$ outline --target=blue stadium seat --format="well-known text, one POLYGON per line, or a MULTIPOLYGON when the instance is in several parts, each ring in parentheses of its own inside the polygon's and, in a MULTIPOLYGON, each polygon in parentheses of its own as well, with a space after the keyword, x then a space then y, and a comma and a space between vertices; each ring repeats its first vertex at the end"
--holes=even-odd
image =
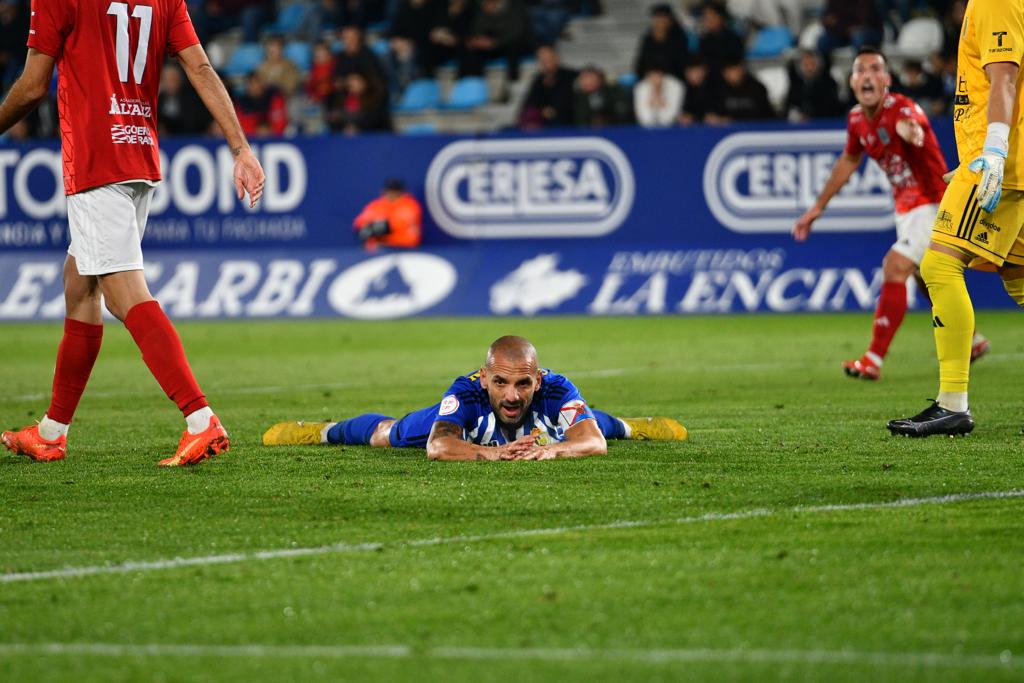
POLYGON ((386 58, 390 50, 390 45, 388 40, 382 38, 374 41, 369 45, 371 51, 381 58, 386 58))
POLYGON ((479 77, 465 77, 456 81, 443 107, 449 110, 472 110, 489 102, 489 96, 486 80, 479 77))
POLYGON ((635 85, 638 79, 635 73, 629 72, 620 75, 617 80, 618 85, 627 89, 632 89, 635 85))
POLYGON ((439 108, 441 100, 439 84, 434 79, 418 79, 409 84, 395 108, 396 112, 410 113, 439 108))
POLYGON ((292 41, 285 46, 284 53, 285 57, 295 63, 301 71, 308 72, 311 66, 312 60, 312 47, 307 41, 292 41))
POLYGON ((753 43, 746 54, 750 58, 761 58, 778 56, 782 54, 793 45, 793 36, 786 26, 775 26, 773 27, 765 27, 756 33, 753 43))
POLYGON ((280 10, 276 21, 266 28, 266 32, 290 35, 296 32, 301 26, 310 9, 310 5, 304 2, 299 1, 287 5, 280 10))
POLYGON ((265 53, 263 45, 256 43, 243 43, 236 48, 229 58, 223 69, 224 74, 230 77, 247 75, 253 71, 263 62, 265 53))

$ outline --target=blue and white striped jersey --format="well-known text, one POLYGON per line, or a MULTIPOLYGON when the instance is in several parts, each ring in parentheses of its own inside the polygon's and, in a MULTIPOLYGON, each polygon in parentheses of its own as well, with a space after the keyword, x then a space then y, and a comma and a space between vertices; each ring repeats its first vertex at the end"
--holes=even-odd
POLYGON ((486 391, 481 385, 479 372, 457 378, 445 394, 439 406, 435 420, 455 423, 463 428, 465 439, 478 445, 495 446, 511 442, 537 429, 539 444, 565 440, 565 431, 582 420, 595 419, 593 414, 577 388, 566 377, 542 368, 542 381, 531 402, 524 423, 513 432, 506 430, 493 411, 486 391))

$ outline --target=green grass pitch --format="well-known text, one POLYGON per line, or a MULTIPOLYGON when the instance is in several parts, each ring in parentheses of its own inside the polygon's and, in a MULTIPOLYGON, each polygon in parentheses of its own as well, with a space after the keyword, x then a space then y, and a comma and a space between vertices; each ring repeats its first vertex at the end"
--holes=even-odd
MULTIPOLYGON (((0 581, 0 681, 387 680, 1023 680, 1024 665, 1024 497, 984 498, 885 507, 882 503, 952 494, 1024 491, 1022 384, 1024 351, 1019 314, 982 312, 978 326, 993 340, 993 352, 973 368, 972 405, 979 426, 969 438, 912 440, 889 437, 884 421, 919 411, 936 389, 936 365, 927 315, 912 314, 897 338, 879 384, 843 378, 838 362, 864 350, 871 319, 863 315, 612 319, 223 322, 179 324, 195 371, 232 436, 231 452, 194 468, 164 471, 155 464, 174 450, 183 422, 146 371, 123 328, 108 324, 102 353, 73 426, 67 460, 46 465, 0 454, 0 575, 100 566, 100 574, 0 581), (418 451, 319 447, 267 449, 258 444, 263 429, 277 420, 338 418, 369 410, 395 414, 435 402, 453 377, 477 367, 488 342, 510 332, 532 338, 544 364, 570 376, 593 405, 620 415, 668 414, 680 418, 692 433, 688 443, 612 442, 607 457, 536 463, 431 463, 418 451), (200 557, 228 560, 164 566, 162 560, 200 557), (115 572, 125 562, 158 562, 115 572)), ((2 326, 0 421, 5 428, 28 424, 45 410, 58 325, 2 326)))

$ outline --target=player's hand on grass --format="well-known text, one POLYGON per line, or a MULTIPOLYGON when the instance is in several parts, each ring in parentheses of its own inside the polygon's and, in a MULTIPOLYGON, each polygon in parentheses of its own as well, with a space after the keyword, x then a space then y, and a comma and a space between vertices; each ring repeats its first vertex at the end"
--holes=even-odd
POLYGON ((796 222, 792 231, 792 235, 796 241, 801 242, 805 241, 810 233, 813 222, 821 215, 822 211, 817 206, 813 206, 806 211, 796 222))
POLYGON ((525 435, 514 441, 501 447, 499 456, 501 460, 512 460, 523 459, 523 456, 536 446, 535 436, 531 435, 525 435))
POLYGON ((978 205, 985 211, 990 213, 994 211, 1000 201, 1005 165, 1006 153, 1002 150, 992 147, 985 147, 982 154, 976 158, 968 165, 968 169, 975 173, 982 173, 978 183, 977 198, 978 205))
POLYGON ((265 181, 265 175, 259 161, 250 149, 246 148, 239 151, 235 159, 234 174, 233 178, 237 196, 240 201, 244 199, 245 194, 249 194, 249 205, 252 209, 263 194, 265 181))

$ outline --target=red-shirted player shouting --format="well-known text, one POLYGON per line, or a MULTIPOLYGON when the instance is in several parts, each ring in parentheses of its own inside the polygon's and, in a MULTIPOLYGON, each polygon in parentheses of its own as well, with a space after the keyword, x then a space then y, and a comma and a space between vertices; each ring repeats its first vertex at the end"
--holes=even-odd
POLYGON ((230 98, 200 44, 183 0, 33 0, 26 66, 0 108, 0 135, 35 108, 48 90, 56 63, 64 180, 71 240, 64 270, 65 328, 58 350, 50 405, 39 424, 0 436, 6 448, 39 461, 59 460, 65 456, 67 431, 98 354, 102 337, 101 294, 109 311, 126 325, 159 385, 185 415, 186 427, 175 455, 159 462, 167 467, 195 463, 228 449, 228 436, 196 382, 175 329, 149 291, 143 273, 142 242, 153 188, 160 179, 156 115, 160 73, 166 53, 176 54, 190 80, 226 136, 235 159, 234 182, 239 200, 248 192, 251 208, 263 193, 264 174, 239 125, 230 98))
MULTIPOLYGON (((923 111, 914 101, 902 95, 889 93, 891 78, 885 56, 875 48, 861 48, 854 61, 849 84, 858 103, 848 115, 848 138, 844 153, 837 159, 830 176, 815 203, 795 224, 793 234, 797 241, 806 241, 814 221, 822 214, 831 199, 845 184, 858 167, 864 153, 877 162, 890 181, 895 201, 897 240, 883 259, 883 282, 874 318, 872 339, 868 349, 860 359, 843 361, 842 366, 848 376, 879 380, 881 366, 890 344, 904 318, 907 307, 906 279, 915 274, 930 240, 931 231, 946 184, 942 178, 946 164, 937 140, 923 111)), ((989 341, 976 333, 972 350, 972 361, 988 351, 989 341)))

